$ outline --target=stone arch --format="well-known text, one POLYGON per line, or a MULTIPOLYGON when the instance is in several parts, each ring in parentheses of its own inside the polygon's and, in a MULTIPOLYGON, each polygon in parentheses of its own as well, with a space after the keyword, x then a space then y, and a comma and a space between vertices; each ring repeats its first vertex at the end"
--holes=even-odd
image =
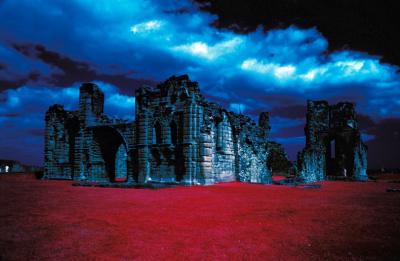
POLYGON ((122 134, 116 129, 110 126, 98 126, 93 128, 93 141, 91 149, 90 162, 90 171, 93 180, 102 180, 114 182, 120 182, 128 180, 128 161, 129 161, 127 144, 122 134))
POLYGON ((179 89, 178 96, 181 100, 184 100, 190 97, 189 92, 186 87, 182 87, 179 89))

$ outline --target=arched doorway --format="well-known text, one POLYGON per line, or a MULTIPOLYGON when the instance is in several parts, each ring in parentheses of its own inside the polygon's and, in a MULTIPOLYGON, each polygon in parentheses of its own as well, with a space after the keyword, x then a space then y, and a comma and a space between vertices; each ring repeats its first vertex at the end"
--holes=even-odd
POLYGON ((127 180, 128 176, 128 156, 126 142, 122 136, 115 128, 107 126, 99 126, 97 127, 93 127, 93 141, 90 150, 91 151, 89 159, 89 172, 93 181, 100 181, 123 182, 127 180))

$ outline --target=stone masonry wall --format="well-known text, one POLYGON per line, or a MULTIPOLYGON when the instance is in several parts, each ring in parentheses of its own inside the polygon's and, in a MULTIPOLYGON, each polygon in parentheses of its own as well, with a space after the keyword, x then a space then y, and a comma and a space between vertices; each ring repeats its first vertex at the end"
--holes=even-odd
POLYGON ((139 157, 139 175, 141 181, 178 182, 189 184, 211 184, 217 182, 238 180, 250 182, 264 183, 270 181, 270 173, 266 163, 269 126, 267 114, 263 114, 263 127, 256 125, 250 118, 230 112, 215 104, 206 101, 200 93, 197 83, 191 82, 186 75, 178 77, 172 77, 155 88, 142 88, 136 92, 137 132, 137 149, 139 157))
POLYGON ((245 182, 264 183, 271 183, 271 174, 267 165, 268 151, 268 138, 270 129, 268 113, 261 113, 258 125, 248 117, 228 111, 220 106, 209 102, 203 97, 196 82, 190 81, 187 75, 177 77, 173 76, 156 87, 143 87, 136 91, 136 122, 127 122, 117 119, 112 119, 104 115, 104 94, 95 84, 85 83, 80 87, 79 107, 78 111, 67 111, 60 105, 51 106, 46 115, 45 178, 62 178, 95 182, 169 182, 187 184, 210 184, 237 180, 245 182))
POLYGON ((117 119, 111 119, 103 114, 104 102, 104 95, 96 85, 89 83, 85 83, 80 87, 79 110, 75 111, 67 111, 60 105, 54 105, 50 107, 46 114, 45 141, 45 169, 44 178, 69 179, 106 182, 120 180, 133 180, 133 169, 132 162, 129 151, 133 149, 134 137, 134 124, 117 119))
POLYGON ((355 111, 354 104, 347 102, 341 102, 337 104, 329 106, 326 101, 308 101, 307 106, 307 121, 305 129, 306 137, 306 146, 303 151, 299 153, 298 162, 299 174, 302 179, 308 182, 324 180, 329 176, 334 177, 350 178, 358 180, 364 180, 368 179, 366 172, 367 166, 367 148, 361 139, 361 134, 358 125, 355 111))
POLYGON ((63 106, 59 105, 52 105, 46 113, 45 120, 46 120, 45 133, 46 133, 45 140, 45 154, 44 177, 48 177, 62 179, 71 179, 73 175, 74 163, 74 159, 75 139, 78 129, 76 128, 77 122, 77 116, 75 112, 71 112, 64 110, 63 106))

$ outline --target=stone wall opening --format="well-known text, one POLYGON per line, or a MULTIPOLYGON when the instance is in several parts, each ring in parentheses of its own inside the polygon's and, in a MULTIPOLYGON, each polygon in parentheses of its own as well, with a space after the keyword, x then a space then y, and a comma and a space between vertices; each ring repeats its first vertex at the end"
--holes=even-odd
POLYGON ((298 161, 299 175, 307 182, 312 182, 325 180, 328 175, 331 178, 349 178, 359 180, 368 180, 366 172, 367 164, 367 146, 362 142, 360 128, 359 130, 354 104, 349 102, 341 102, 334 105, 330 105, 325 101, 313 101, 309 100, 307 103, 307 121, 305 129, 306 135, 306 146, 301 153, 299 153, 298 161))
POLYGON ((178 143, 178 132, 177 125, 175 121, 172 121, 170 125, 171 133, 171 142, 174 146, 175 145, 178 143))
POLYGON ((90 173, 95 176, 94 179, 105 179, 112 182, 122 182, 127 180, 128 158, 128 154, 126 144, 122 136, 118 131, 111 127, 105 126, 93 128, 93 133, 94 141, 91 148, 91 159, 90 173))
POLYGON ((162 127, 160 123, 158 122, 156 122, 153 128, 153 144, 162 144, 162 127))

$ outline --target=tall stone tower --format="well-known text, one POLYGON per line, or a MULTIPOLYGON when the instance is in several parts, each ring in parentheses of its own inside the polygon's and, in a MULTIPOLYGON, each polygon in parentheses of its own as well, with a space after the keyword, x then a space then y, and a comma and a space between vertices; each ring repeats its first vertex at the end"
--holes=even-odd
POLYGON ((98 87, 98 86, 92 83, 85 83, 80 86, 79 109, 79 115, 80 119, 86 126, 90 126, 95 124, 97 120, 103 112, 104 106, 104 95, 102 91, 98 87))

